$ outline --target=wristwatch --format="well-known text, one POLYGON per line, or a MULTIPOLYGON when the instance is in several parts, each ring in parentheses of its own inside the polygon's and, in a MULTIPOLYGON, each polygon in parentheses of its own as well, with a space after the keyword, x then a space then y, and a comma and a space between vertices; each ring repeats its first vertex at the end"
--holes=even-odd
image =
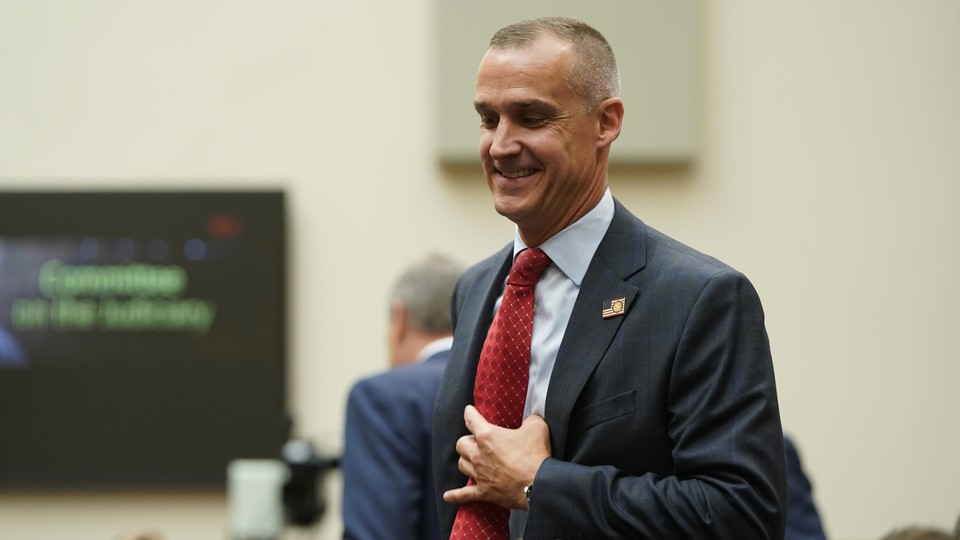
POLYGON ((529 510, 531 502, 531 498, 533 487, 533 483, 531 483, 523 488, 523 492, 525 496, 528 509, 529 510))

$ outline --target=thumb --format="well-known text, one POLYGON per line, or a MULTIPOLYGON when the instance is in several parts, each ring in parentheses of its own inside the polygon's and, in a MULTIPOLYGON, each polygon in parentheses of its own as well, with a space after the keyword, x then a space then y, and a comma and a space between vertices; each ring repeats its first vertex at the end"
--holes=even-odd
POLYGON ((525 418, 520 428, 526 433, 530 434, 541 440, 548 454, 550 453, 551 446, 550 441, 550 429, 544 418, 536 413, 525 418))
POLYGON ((540 425, 546 425, 545 419, 538 414, 531 414, 521 422, 525 425, 529 424, 531 426, 539 424, 540 425))

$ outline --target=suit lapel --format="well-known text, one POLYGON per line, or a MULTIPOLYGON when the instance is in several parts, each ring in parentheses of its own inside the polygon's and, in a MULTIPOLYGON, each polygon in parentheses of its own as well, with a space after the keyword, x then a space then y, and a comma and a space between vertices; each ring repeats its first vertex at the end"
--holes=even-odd
POLYGON ((638 296, 639 288, 625 280, 642 268, 645 264, 646 242, 645 226, 617 202, 613 220, 586 272, 560 347, 547 393, 545 414, 551 433, 552 454, 556 457, 563 457, 571 412, 581 391, 605 353, 638 296), (626 315, 603 319, 602 314, 603 302, 625 297, 626 315))
POLYGON ((460 292, 464 299, 482 297, 482 302, 464 302, 462 311, 458 313, 456 328, 460 330, 456 332, 453 348, 458 351, 457 358, 467 358, 466 362, 448 365, 448 369, 461 369, 462 373, 447 380, 456 381, 460 384, 461 403, 473 403, 473 391, 479 357, 493 317, 493 307, 500 294, 512 261, 512 253, 513 247, 512 243, 487 260, 490 266, 480 273, 478 280, 472 284, 470 290, 460 292))

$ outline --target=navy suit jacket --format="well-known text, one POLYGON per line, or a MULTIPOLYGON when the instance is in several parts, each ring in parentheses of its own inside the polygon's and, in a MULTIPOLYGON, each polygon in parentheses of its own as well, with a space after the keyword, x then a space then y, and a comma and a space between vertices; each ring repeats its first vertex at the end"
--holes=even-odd
POLYGON ((788 476, 787 513, 785 540, 826 540, 826 535, 813 496, 813 488, 804 471, 799 454, 790 438, 785 436, 784 439, 786 454, 788 476))
MULTIPOLYGON (((646 226, 616 201, 614 218, 586 272, 560 347, 546 397, 545 418, 550 430, 551 455, 537 472, 524 540, 552 538, 708 539, 783 538, 786 491, 784 448, 771 358, 761 305, 755 289, 741 273, 646 226), (625 315, 603 319, 601 313, 605 300, 626 298, 625 315)), ((512 245, 466 271, 454 293, 455 341, 435 408, 433 451, 438 494, 467 482, 457 467, 456 440, 467 433, 462 416, 465 405, 473 402, 473 387, 480 350, 493 316, 493 307, 512 261, 512 245)), ((438 500, 442 533, 448 537, 458 507, 438 500)))
POLYGON ((344 539, 359 540, 434 540, 440 538, 438 527, 431 462, 431 421, 435 400, 449 351, 434 354, 420 363, 396 368, 358 381, 350 391, 347 406, 344 450, 342 458, 344 539))

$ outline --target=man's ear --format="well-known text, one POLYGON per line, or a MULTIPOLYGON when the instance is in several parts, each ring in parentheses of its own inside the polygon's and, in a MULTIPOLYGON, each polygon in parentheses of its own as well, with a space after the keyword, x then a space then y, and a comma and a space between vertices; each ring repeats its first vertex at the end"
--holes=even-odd
POLYGON ((598 105, 595 113, 598 121, 598 134, 597 145, 598 149, 609 146, 620 134, 624 112, 624 108, 622 100, 618 97, 606 99, 598 105))
POLYGON ((391 303, 390 310, 390 321, 391 327, 396 334, 398 340, 402 339, 408 331, 407 314, 403 301, 396 299, 391 303))
POLYGON ((407 314, 403 302, 399 300, 394 300, 390 306, 390 315, 388 323, 387 340, 389 363, 390 367, 396 367, 400 365, 404 362, 404 354, 406 354, 404 344, 407 338, 408 331, 407 318, 407 314))

